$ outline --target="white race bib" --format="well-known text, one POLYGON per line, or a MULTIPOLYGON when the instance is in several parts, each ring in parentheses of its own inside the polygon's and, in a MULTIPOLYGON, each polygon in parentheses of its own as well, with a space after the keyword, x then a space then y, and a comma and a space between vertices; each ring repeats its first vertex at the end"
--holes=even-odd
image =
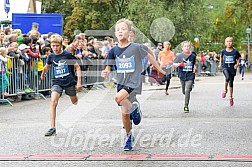
POLYGON ((121 58, 117 57, 116 60, 117 73, 131 73, 135 71, 135 63, 134 56, 129 57, 131 58, 121 58))

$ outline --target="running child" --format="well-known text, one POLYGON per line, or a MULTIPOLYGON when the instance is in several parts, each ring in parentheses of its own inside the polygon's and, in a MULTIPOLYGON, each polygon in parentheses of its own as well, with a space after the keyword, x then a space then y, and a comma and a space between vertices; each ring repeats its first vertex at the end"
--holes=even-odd
POLYGON ((196 67, 195 62, 196 64, 196 57, 195 53, 191 51, 191 43, 188 41, 183 41, 181 45, 182 49, 182 53, 179 53, 174 60, 173 66, 176 68, 178 68, 178 76, 180 79, 181 84, 182 88, 182 92, 185 96, 184 112, 187 113, 189 113, 189 109, 190 93, 192 90, 195 78, 196 67))
POLYGON ((141 120, 141 113, 139 103, 137 102, 136 95, 141 94, 142 90, 142 82, 141 78, 142 66, 142 58, 147 57, 152 64, 162 73, 165 74, 165 72, 161 69, 150 51, 147 46, 141 44, 133 43, 129 42, 129 37, 132 33, 132 26, 133 26, 131 21, 123 18, 117 21, 115 27, 115 34, 119 42, 117 46, 113 47, 110 51, 107 57, 105 62, 106 66, 104 71, 102 71, 102 77, 104 77, 110 73, 112 67, 116 65, 117 77, 117 93, 115 97, 116 103, 120 106, 122 113, 122 120, 127 136, 125 141, 124 150, 127 151, 132 150, 132 143, 133 137, 131 133, 130 121, 130 117, 132 117, 134 125, 138 125, 141 120))
POLYGON ((239 65, 240 60, 239 60, 241 56, 239 52, 233 47, 233 38, 231 37, 227 37, 225 40, 225 44, 226 48, 221 51, 220 58, 220 63, 219 68, 222 67, 222 70, 225 77, 225 81, 224 90, 222 93, 222 98, 225 98, 228 91, 228 84, 229 86, 229 90, 230 96, 229 100, 230 106, 232 106, 234 105, 233 94, 233 84, 237 69, 239 65))
POLYGON ((170 94, 168 93, 168 89, 169 87, 172 74, 171 75, 172 71, 171 72, 172 68, 172 65, 173 61, 175 58, 174 53, 169 49, 171 49, 171 45, 169 41, 165 41, 163 44, 164 49, 163 50, 159 52, 158 57, 159 62, 162 69, 167 73, 162 79, 163 82, 166 82, 165 95, 166 95, 170 94))
POLYGON ((73 104, 77 104, 78 100, 78 98, 76 94, 76 87, 78 89, 77 90, 81 90, 82 86, 81 85, 81 71, 76 59, 72 54, 66 51, 63 51, 63 45, 62 43, 63 39, 60 35, 56 34, 57 35, 52 35, 50 39, 51 46, 53 53, 48 56, 46 65, 45 66, 42 72, 41 76, 41 80, 42 80, 46 77, 46 73, 50 68, 52 65, 53 74, 52 81, 51 94, 50 117, 51 127, 45 134, 45 136, 49 136, 56 135, 56 127, 55 123, 56 115, 56 109, 58 102, 59 99, 62 94, 63 90, 65 90, 65 93, 69 96, 71 101, 73 104), (76 78, 75 71, 77 74, 77 80, 76 78))
POLYGON ((239 65, 241 76, 243 77, 240 79, 244 80, 244 76, 246 67, 246 63, 245 54, 243 53, 241 53, 240 64, 239 62, 240 67, 239 65))

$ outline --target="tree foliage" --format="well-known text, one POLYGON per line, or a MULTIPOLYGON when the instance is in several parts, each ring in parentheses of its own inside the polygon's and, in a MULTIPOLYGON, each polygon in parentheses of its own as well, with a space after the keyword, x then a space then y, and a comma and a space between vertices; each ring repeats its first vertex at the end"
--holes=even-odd
POLYGON ((252 4, 251 0, 238 0, 235 3, 227 5, 225 9, 221 9, 213 15, 208 7, 209 2, 216 1, 220 2, 220 0, 168 0, 95 0, 43 0, 43 11, 47 13, 62 13, 64 18, 64 34, 70 36, 73 34, 74 30, 79 30, 83 32, 86 30, 107 30, 111 28, 119 18, 127 18, 133 21, 134 25, 149 39, 151 39, 153 43, 159 42, 152 38, 150 31, 151 24, 156 19, 164 17, 172 21, 175 27, 175 34, 171 40, 174 46, 185 40, 192 40, 197 37, 200 38, 200 46, 204 47, 208 47, 208 45, 203 45, 209 42, 215 41, 215 43, 222 41, 225 36, 234 36, 235 38, 240 40, 240 36, 242 36, 241 29, 247 24, 251 23, 251 14, 252 4), (218 23, 216 25, 216 19, 218 19, 218 23))

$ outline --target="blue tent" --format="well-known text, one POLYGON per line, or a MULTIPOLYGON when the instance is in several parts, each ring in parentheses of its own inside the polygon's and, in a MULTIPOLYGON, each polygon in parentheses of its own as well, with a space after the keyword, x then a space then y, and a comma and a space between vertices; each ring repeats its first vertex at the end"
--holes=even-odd
POLYGON ((9 0, 4 0, 4 4, 5 12, 7 13, 7 17, 8 19, 8 14, 10 10, 10 4, 9 0))

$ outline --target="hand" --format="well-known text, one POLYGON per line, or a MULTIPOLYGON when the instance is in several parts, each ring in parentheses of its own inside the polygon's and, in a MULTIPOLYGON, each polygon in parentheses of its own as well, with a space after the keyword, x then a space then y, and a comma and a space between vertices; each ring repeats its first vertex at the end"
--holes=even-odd
POLYGON ((82 91, 82 86, 80 82, 78 82, 76 86, 76 88, 78 92, 82 91))
POLYGON ((108 75, 110 71, 104 70, 103 69, 101 76, 104 78, 108 75))
POLYGON ((163 70, 159 71, 164 75, 167 73, 163 70))
POLYGON ((219 63, 218 68, 221 69, 221 64, 220 65, 219 63))
POLYGON ((44 73, 42 73, 40 78, 42 79, 40 80, 44 80, 46 76, 46 74, 44 73))
POLYGON ((193 70, 193 73, 196 73, 197 69, 195 67, 193 70))
POLYGON ((236 63, 234 66, 234 69, 237 69, 238 67, 238 65, 236 63))
POLYGON ((82 55, 81 54, 77 54, 76 57, 77 58, 81 59, 82 57, 82 55))
POLYGON ((161 67, 165 66, 163 62, 160 62, 160 67, 161 67))
POLYGON ((178 67, 184 67, 185 65, 185 63, 183 62, 181 63, 180 63, 178 67))

